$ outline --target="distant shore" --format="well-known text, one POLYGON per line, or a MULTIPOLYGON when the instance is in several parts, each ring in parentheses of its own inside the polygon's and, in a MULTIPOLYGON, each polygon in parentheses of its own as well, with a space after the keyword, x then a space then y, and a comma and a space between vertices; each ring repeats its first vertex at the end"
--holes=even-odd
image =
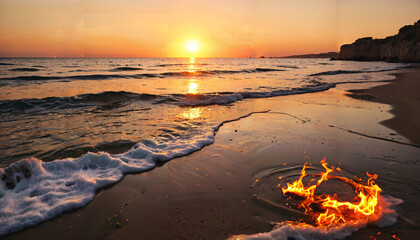
POLYGON ((272 58, 337 58, 338 56, 338 52, 327 52, 325 53, 307 54, 294 55, 279 57, 269 57, 272 58))

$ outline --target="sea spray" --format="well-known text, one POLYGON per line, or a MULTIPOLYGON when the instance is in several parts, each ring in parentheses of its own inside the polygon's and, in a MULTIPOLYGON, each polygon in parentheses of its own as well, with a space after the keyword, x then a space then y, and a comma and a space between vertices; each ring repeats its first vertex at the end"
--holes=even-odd
POLYGON ((103 152, 97 153, 88 153, 80 158, 72 159, 63 159, 50 162, 43 162, 35 158, 21 160, 5 168, 0 168, 0 236, 20 230, 26 227, 34 225, 58 215, 66 211, 84 206, 93 199, 97 190, 121 180, 124 174, 147 171, 155 167, 158 162, 165 162, 177 157, 185 156, 206 146, 213 143, 215 134, 224 123, 235 121, 253 114, 265 112, 254 112, 235 119, 229 120, 207 129, 203 129, 201 133, 193 136, 176 138, 162 143, 150 140, 140 141, 127 152, 122 154, 111 154, 103 152))

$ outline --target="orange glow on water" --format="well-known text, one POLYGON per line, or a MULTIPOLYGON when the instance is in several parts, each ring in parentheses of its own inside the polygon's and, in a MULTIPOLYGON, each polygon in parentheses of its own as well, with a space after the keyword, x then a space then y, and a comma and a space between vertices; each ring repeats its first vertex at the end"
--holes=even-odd
POLYGON ((198 70, 196 65, 195 64, 196 61, 194 57, 191 57, 189 61, 188 69, 187 71, 192 74, 195 74, 197 71, 198 70))
POLYGON ((186 93, 190 94, 194 94, 194 95, 198 93, 199 83, 198 85, 197 80, 193 79, 190 79, 190 80, 188 84, 188 92, 186 93))
POLYGON ((197 72, 197 69, 195 65, 189 65, 188 68, 188 72, 193 74, 197 72))
POLYGON ((339 226, 349 222, 367 222, 371 220, 376 220, 380 214, 381 209, 378 205, 378 199, 381 189, 374 181, 378 175, 366 173, 369 178, 367 182, 360 181, 359 179, 355 181, 347 178, 336 175, 331 175, 331 173, 335 173, 334 168, 328 168, 325 158, 320 162, 326 171, 321 174, 315 175, 321 177, 315 185, 307 185, 306 187, 302 181, 304 177, 308 176, 306 172, 307 164, 305 163, 300 175, 299 179, 292 183, 287 183, 287 186, 282 189, 284 195, 290 198, 298 198, 303 199, 297 207, 304 210, 307 215, 314 219, 316 225, 320 227, 339 226), (348 184, 352 186, 357 196, 351 202, 340 200, 337 194, 331 195, 315 192, 316 188, 329 179, 334 179, 348 184))
POLYGON ((202 109, 199 107, 195 107, 197 108, 191 108, 187 110, 182 113, 181 114, 182 117, 190 119, 195 119, 200 117, 202 112, 202 109))

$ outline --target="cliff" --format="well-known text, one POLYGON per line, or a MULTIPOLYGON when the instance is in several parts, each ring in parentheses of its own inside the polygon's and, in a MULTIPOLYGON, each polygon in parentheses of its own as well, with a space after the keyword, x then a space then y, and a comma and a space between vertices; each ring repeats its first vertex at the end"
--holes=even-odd
POLYGON ((349 60, 372 61, 404 62, 420 62, 420 20, 413 24, 402 27, 396 35, 381 39, 372 39, 372 37, 361 38, 355 41, 354 43, 341 46, 337 60, 349 60))

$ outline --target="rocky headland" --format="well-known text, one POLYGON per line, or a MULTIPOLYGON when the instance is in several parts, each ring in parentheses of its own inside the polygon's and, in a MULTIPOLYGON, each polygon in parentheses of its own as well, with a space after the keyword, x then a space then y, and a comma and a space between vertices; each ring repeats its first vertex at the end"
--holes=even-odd
POLYGON ((341 60, 377 61, 398 62, 420 62, 420 20, 412 25, 407 25, 399 29, 398 34, 381 39, 373 39, 372 37, 368 37, 357 39, 354 43, 341 46, 340 51, 336 59, 341 60))

